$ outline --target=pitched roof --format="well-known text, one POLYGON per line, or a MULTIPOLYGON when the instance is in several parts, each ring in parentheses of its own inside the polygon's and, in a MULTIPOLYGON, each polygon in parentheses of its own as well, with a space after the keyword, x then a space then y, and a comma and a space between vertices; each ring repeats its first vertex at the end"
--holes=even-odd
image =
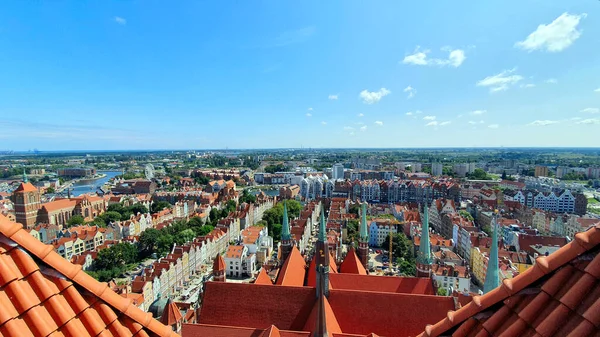
POLYGON ((226 265, 224 260, 222 256, 219 254, 217 254, 213 263, 213 271, 223 271, 226 269, 226 265))
POLYGON ((304 281, 306 269, 306 263, 300 253, 296 246, 293 247, 288 257, 280 270, 275 285, 304 286, 304 281))
POLYGON ((77 201, 69 199, 60 199, 58 200, 52 201, 41 205, 47 212, 51 212, 62 209, 67 208, 75 207, 77 203, 77 201))
POLYGON ((340 266, 340 273, 346 273, 363 275, 367 275, 366 269, 362 264, 357 255, 354 248, 351 248, 348 252, 344 260, 340 266))
MULTIPOLYGON (((316 269, 316 258, 315 260, 314 256, 309 265, 307 273, 306 285, 310 287, 316 287, 316 278, 317 274, 316 269)), ((330 253, 329 272, 330 275, 338 273, 335 263, 335 260, 331 254, 330 253)))
POLYGON ((374 292, 331 289, 328 300, 343 333, 365 335, 375 332, 383 336, 415 336, 423 330, 423 326, 436 319, 445 317, 448 311, 455 309, 454 299, 450 297, 423 295, 374 292))
POLYGON ((29 182, 22 182, 17 188, 14 192, 37 192, 38 190, 36 187, 29 182))
MULTIPOLYGON (((184 324, 182 328, 182 335, 189 337, 204 337, 208 336, 213 337, 310 337, 310 332, 280 330, 272 325, 266 329, 247 328, 241 327, 223 326, 203 324, 184 324)), ((347 335, 339 335, 343 337, 347 335)))
POLYGON ((272 325, 276 325, 279 329, 301 331, 308 317, 316 299, 316 288, 287 286, 275 287, 267 285, 217 282, 206 282, 202 308, 201 306, 199 324, 223 325, 227 326, 233 323, 241 327, 265 329, 272 325), (268 301, 257 301, 257 299, 268 299, 268 301))
POLYGON ((369 275, 343 274, 329 274, 331 289, 339 289, 376 292, 397 293, 414 294, 435 295, 432 282, 430 278, 405 277, 381 276, 369 275))
POLYGON ((261 268, 259 274, 254 282, 254 284, 271 285, 273 285, 273 283, 271 279, 264 268, 261 268))
MULTIPOLYGON (((342 331, 333 311, 326 297, 323 297, 324 302, 325 316, 326 324, 328 333, 341 333, 342 331)), ((302 330, 307 331, 314 331, 316 327, 318 319, 319 311, 319 301, 315 301, 313 308, 302 330)))
POLYGON ((82 271, 81 266, 72 264, 58 255, 50 245, 43 244, 23 230, 20 225, 7 220, 4 216, 0 215, 0 334, 6 336, 46 336, 56 332, 60 335, 83 336, 95 336, 99 335, 114 336, 145 334, 152 336, 179 336, 169 327, 165 326, 135 306, 130 299, 124 298, 110 289, 106 283, 100 283, 82 271))
POLYGON ((179 309, 175 303, 169 298, 165 307, 162 315, 160 318, 160 322, 164 324, 165 325, 170 326, 174 325, 178 322, 180 322, 183 318, 183 317, 179 309))
POLYGON ((574 240, 549 256, 538 257, 535 265, 512 279, 505 279, 498 288, 482 296, 474 296, 473 301, 456 311, 449 312, 447 316, 434 325, 427 326, 422 336, 437 336, 441 335, 464 336, 484 335, 491 336, 505 335, 512 336, 531 336, 535 335, 550 336, 586 336, 597 335, 600 331, 600 265, 598 252, 600 248, 600 224, 586 231, 576 234, 574 240))

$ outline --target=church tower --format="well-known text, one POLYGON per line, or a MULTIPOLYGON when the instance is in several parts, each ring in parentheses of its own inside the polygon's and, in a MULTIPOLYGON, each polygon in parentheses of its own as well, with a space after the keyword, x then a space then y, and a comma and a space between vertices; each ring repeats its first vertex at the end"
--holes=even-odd
POLYGON ((13 200, 16 218, 16 222, 22 224, 24 228, 29 229, 34 227, 37 222, 38 211, 41 205, 40 198, 40 191, 28 181, 25 171, 23 174, 23 181, 13 193, 12 200, 13 200))
POLYGON ((419 249, 417 256, 416 263, 416 277, 431 277, 431 267, 433 263, 433 258, 432 258, 430 242, 429 229, 429 223, 428 208, 427 203, 425 203, 424 210, 424 214, 421 233, 421 237, 419 249))
POLYGON ((218 282, 225 282, 226 280, 226 264, 223 258, 220 254, 217 254, 214 261, 213 266, 213 281, 218 282))
POLYGON ((284 205, 282 225, 281 244, 281 257, 280 261, 283 263, 287 258, 291 252, 293 244, 291 236, 291 233, 289 221, 286 202, 284 200, 284 205))
POLYGON ((365 268, 367 268, 368 260, 369 245, 368 243, 369 239, 368 234, 368 229, 366 215, 366 208, 367 204, 365 201, 361 206, 361 215, 360 232, 358 250, 358 256, 361 262, 365 268))
POLYGON ((489 255, 489 259, 487 268, 483 290, 484 293, 488 293, 496 288, 500 285, 499 272, 498 244, 498 237, 497 230, 498 232, 497 219, 497 209, 495 214, 493 215, 492 222, 492 244, 489 255))
POLYGON ((329 337, 327 326, 327 321, 325 305, 326 299, 329 295, 329 251, 326 233, 326 223, 324 211, 324 207, 322 207, 320 221, 318 239, 315 248, 315 255, 317 272, 316 292, 318 309, 315 329, 312 337, 329 337))

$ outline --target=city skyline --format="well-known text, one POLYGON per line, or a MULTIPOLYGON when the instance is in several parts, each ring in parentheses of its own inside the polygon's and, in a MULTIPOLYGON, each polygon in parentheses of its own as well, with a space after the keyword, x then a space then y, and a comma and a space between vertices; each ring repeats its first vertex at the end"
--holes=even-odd
POLYGON ((375 6, 357 1, 329 3, 310 1, 301 6, 260 2, 225 8, 219 4, 180 3, 168 7, 146 3, 5 3, 0 14, 0 72, 4 75, 0 87, 0 150, 83 150, 303 148, 557 147, 585 147, 600 127, 600 67, 594 48, 599 39, 591 33, 600 29, 600 4, 580 0, 567 3, 500 1, 472 4, 450 3, 436 4, 435 10, 423 3, 380 2, 375 6))

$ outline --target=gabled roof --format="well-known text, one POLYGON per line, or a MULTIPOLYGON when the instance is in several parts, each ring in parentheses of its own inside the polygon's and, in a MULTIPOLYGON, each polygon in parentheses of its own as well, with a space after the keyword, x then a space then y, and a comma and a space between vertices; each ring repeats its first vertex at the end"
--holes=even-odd
POLYGON ((259 274, 254 282, 254 284, 271 285, 273 285, 273 283, 271 279, 264 268, 261 268, 259 274))
MULTIPOLYGON (((327 330, 328 334, 335 333, 341 333, 342 331, 333 311, 326 297, 323 297, 327 330)), ((315 301, 313 308, 302 330, 307 331, 314 331, 316 327, 318 319, 319 311, 319 301, 315 301)))
MULTIPOLYGON (((315 260, 314 256, 309 265, 307 275, 306 285, 310 287, 316 287, 316 274, 317 276, 316 267, 316 258, 315 260)), ((329 272, 330 275, 338 273, 335 262, 335 260, 331 254, 330 253, 329 272)))
POLYGON ((355 249, 351 248, 347 254, 344 260, 340 266, 340 273, 345 273, 363 275, 367 275, 366 269, 364 267, 356 254, 355 249))
POLYGON ((306 270, 306 264, 304 260, 296 246, 293 246, 292 250, 280 270, 275 285, 304 286, 304 281, 306 270))
POLYGON ((14 192, 36 192, 39 190, 29 182, 22 182, 17 188, 14 192))
POLYGON ((52 334, 74 336, 120 336, 137 334, 155 336, 178 336, 171 328, 162 324, 135 306, 130 299, 124 298, 110 289, 106 283, 100 283, 84 272, 80 266, 72 264, 58 255, 50 245, 43 244, 23 230, 20 225, 7 220, 4 216, 0 215, 0 334, 6 336, 46 336, 52 334))
MULTIPOLYGON (((272 337, 310 337, 310 332, 292 331, 281 330, 272 325, 266 329, 247 328, 241 327, 226 326, 202 324, 184 324, 182 328, 182 335, 189 337, 208 337, 206 336, 215 337, 263 337, 267 336, 272 337)), ((342 337, 347 335, 338 335, 342 337)))
POLYGON ((575 240, 550 255, 537 258, 535 265, 512 279, 505 279, 499 287, 482 296, 475 296, 471 302, 458 310, 449 312, 445 318, 433 325, 427 326, 421 336, 438 336, 442 335, 463 336, 473 336, 477 335, 496 336, 502 335, 513 336, 596 336, 600 331, 600 268, 600 224, 586 231, 575 235, 575 240))
POLYGON ((183 317, 179 309, 175 303, 169 298, 166 305, 160 318, 160 322, 168 326, 172 326, 181 321, 182 321, 183 317))

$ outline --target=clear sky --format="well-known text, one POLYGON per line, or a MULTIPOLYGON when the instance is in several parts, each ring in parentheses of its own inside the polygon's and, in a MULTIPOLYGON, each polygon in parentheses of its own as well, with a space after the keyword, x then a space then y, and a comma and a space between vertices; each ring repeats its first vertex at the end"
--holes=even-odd
POLYGON ((600 146, 600 0, 377 1, 78 1, 71 1, 3 1, 0 5, 0 150, 56 150, 323 147, 543 146, 600 146))

